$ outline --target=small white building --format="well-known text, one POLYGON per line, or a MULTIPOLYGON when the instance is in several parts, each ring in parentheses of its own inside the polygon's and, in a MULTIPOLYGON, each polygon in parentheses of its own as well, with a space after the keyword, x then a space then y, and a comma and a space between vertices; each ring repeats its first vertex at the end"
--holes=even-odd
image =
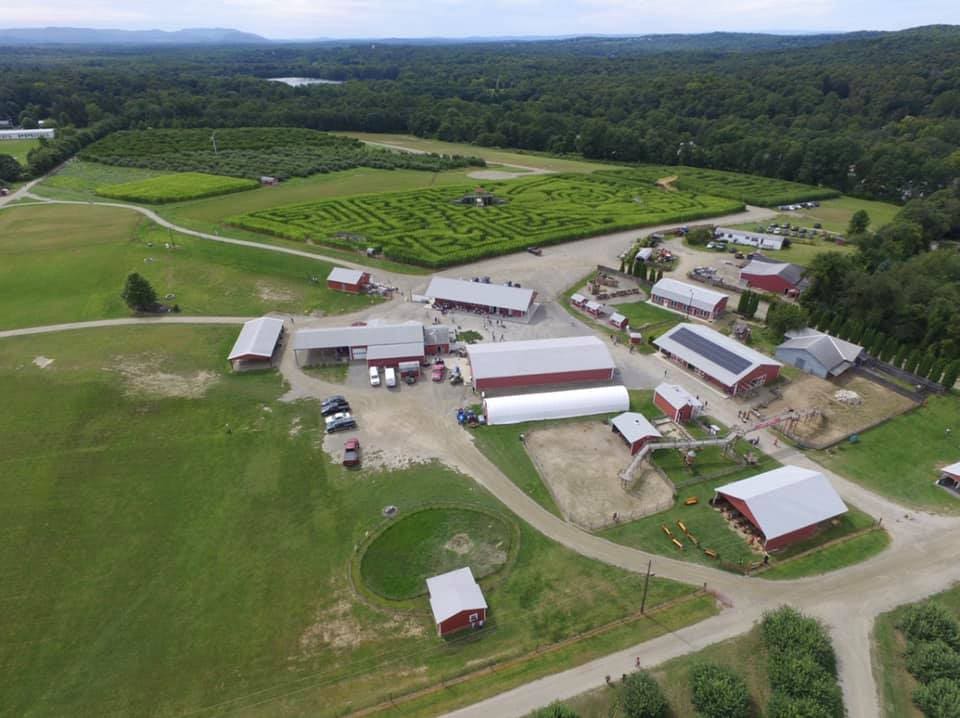
POLYGON ((715 230, 715 238, 719 240, 728 242, 744 246, 748 246, 760 249, 774 250, 778 250, 782 249, 785 238, 781 236, 767 233, 757 232, 752 232, 744 230, 725 227, 717 227, 715 230))
POLYGON ((651 289, 650 302, 683 313, 703 319, 712 320, 717 318, 726 310, 728 295, 694 284, 683 282, 669 278, 661 278, 651 289))
POLYGON ((43 138, 48 139, 54 139, 56 130, 54 129, 14 129, 12 130, 0 130, 0 141, 7 140, 20 140, 39 139, 43 138))

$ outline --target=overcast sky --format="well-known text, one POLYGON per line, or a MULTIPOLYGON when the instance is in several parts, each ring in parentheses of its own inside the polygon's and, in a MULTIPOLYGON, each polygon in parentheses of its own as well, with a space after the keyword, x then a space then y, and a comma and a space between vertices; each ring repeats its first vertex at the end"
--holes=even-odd
POLYGON ((726 0, 721 2, 702 0, 189 0, 44 0, 40 2, 0 0, 0 27, 65 26, 134 29, 178 29, 186 27, 230 27, 274 38, 353 37, 399 37, 503 35, 629 34, 734 31, 808 32, 812 31, 891 30, 929 24, 960 24, 960 0, 726 0))

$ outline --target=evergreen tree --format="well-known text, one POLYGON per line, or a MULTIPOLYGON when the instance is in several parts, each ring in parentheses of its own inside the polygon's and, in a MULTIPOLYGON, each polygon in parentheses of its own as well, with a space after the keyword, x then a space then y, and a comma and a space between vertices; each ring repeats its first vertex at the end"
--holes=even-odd
POLYGON ((922 353, 920 349, 915 348, 910 353, 903 367, 905 371, 912 373, 916 373, 918 367, 922 356, 922 353))
POLYGON ((827 333, 835 337, 839 335, 844 321, 842 315, 837 314, 833 319, 827 333))
POLYGON ((848 235, 862 234, 866 231, 870 223, 870 218, 868 213, 864 210, 860 209, 853 214, 849 222, 847 230, 848 235))
POLYGON ((892 360, 897 350, 898 344, 894 337, 889 337, 882 346, 880 352, 880 357, 882 361, 888 361, 892 360))
POLYGON ((941 380, 942 385, 949 390, 953 389, 960 374, 960 360, 955 360, 948 365, 941 380))
POLYGON ((935 358, 931 353, 924 353, 914 373, 919 377, 926 377, 929 373, 935 358))
POLYGON ((131 273, 127 278, 122 294, 122 297, 129 308, 136 311, 142 311, 151 308, 157 301, 157 297, 155 291, 147 280, 137 273, 131 273))
POLYGON ((898 368, 902 368, 908 355, 909 349, 908 345, 904 344, 901 344, 898 349, 891 363, 898 368))
POLYGON ((926 375, 926 378, 934 382, 939 382, 942 375, 943 375, 946 362, 943 358, 938 358, 933 361, 929 371, 926 375))

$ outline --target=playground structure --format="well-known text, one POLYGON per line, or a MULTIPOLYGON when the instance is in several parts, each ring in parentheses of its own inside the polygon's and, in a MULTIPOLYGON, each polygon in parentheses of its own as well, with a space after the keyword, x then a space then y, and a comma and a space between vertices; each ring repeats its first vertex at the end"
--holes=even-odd
POLYGON ((750 433, 774 426, 781 426, 786 434, 792 433, 792 429, 800 422, 813 420, 820 417, 821 413, 817 407, 800 411, 792 409, 769 418, 762 418, 751 425, 734 427, 726 436, 703 439, 686 439, 659 441, 653 441, 643 446, 634 457, 629 466, 620 473, 621 484, 625 491, 630 487, 637 470, 646 457, 657 450, 674 449, 686 451, 685 462, 691 466, 693 459, 689 453, 695 449, 713 446, 721 446, 725 455, 733 455, 735 442, 744 438, 750 433))

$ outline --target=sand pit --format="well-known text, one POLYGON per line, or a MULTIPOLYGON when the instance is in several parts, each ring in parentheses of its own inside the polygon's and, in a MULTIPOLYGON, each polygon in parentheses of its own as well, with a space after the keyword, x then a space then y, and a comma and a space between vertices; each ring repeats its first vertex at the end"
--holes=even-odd
POLYGON ((620 521, 628 521, 657 512, 672 501, 672 489, 657 476, 637 482, 633 493, 622 490, 619 474, 632 460, 625 442, 598 419, 535 430, 527 433, 525 443, 527 450, 566 519, 586 529, 595 530, 613 524, 613 513, 617 513, 620 521))
POLYGON ((798 421, 790 432, 816 448, 824 447, 843 439, 851 434, 860 432, 882 419, 901 413, 914 405, 911 400, 865 378, 849 372, 838 380, 828 381, 805 374, 791 382, 781 389, 783 397, 769 404, 762 412, 767 416, 773 416, 791 408, 800 411, 813 408, 820 409, 821 416, 798 421))

